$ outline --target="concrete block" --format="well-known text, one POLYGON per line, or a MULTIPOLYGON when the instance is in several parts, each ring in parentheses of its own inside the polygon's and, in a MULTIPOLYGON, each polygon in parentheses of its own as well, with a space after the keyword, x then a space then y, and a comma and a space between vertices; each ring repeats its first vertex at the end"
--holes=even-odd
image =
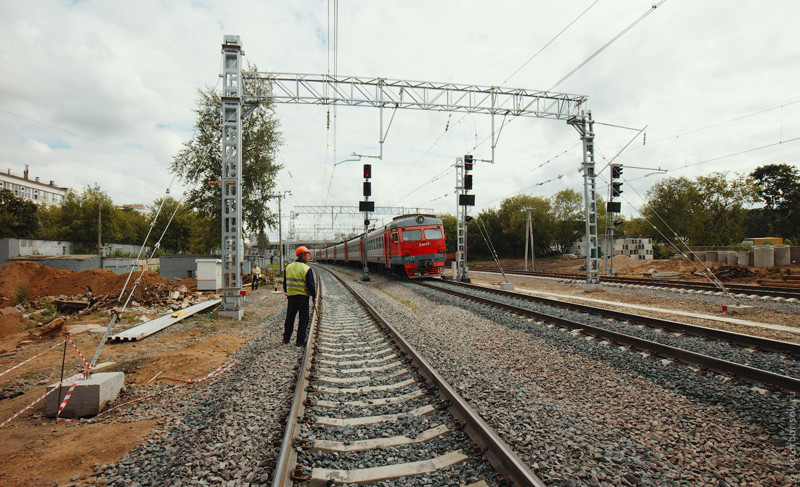
POLYGON ((705 261, 716 262, 719 260, 718 253, 720 252, 716 251, 706 251, 705 254, 705 261))
POLYGON ((727 264, 730 265, 737 265, 738 263, 738 256, 737 252, 733 251, 727 251, 727 264))
POLYGON ((738 265, 743 266, 748 266, 752 265, 751 260, 752 252, 745 250, 740 250, 736 252, 738 257, 738 265))
POLYGON ((722 311, 726 313, 732 313, 741 314, 749 312, 752 308, 752 306, 734 305, 722 305, 722 311))
POLYGON ((500 283, 500 289, 502 290, 509 291, 514 290, 515 286, 513 283, 500 283))
POLYGON ((706 253, 703 251, 693 251, 690 255, 691 260, 693 261, 697 261, 702 262, 706 260, 706 253))
POLYGON ((754 247, 754 266, 759 267, 766 268, 774 266, 774 250, 772 246, 767 246, 763 245, 754 247))
POLYGON ((790 246, 786 245, 773 245, 774 253, 774 266, 783 266, 790 265, 791 261, 790 256, 790 246))
MULTIPOLYGON (((99 413, 107 403, 116 399, 124 384, 124 372, 105 372, 103 373, 94 373, 88 378, 78 383, 60 417, 73 418, 93 416, 99 413)), ((47 417, 55 417, 62 402, 74 380, 68 383, 65 379, 60 393, 57 391, 49 395, 46 400, 45 411, 47 417)), ((46 387, 48 392, 59 387, 59 382, 46 387)))

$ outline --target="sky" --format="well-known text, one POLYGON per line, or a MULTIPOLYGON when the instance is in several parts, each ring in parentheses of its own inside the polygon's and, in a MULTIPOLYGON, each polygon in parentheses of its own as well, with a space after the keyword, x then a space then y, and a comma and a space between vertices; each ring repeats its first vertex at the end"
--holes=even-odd
MULTIPOLYGON (((247 62, 264 72, 327 74, 510 87, 585 95, 596 126, 597 192, 607 198, 609 160, 623 164, 622 213, 634 218, 652 185, 666 178, 690 178, 722 171, 735 178, 769 162, 799 165, 800 137, 800 5, 794 0, 755 2, 713 0, 439 1, 165 1, 0 0, 0 170, 22 175, 27 164, 31 176, 79 191, 95 183, 118 204, 150 204, 168 191, 179 200, 185 187, 169 171, 170 160, 193 135, 198 88, 219 87, 223 35, 239 35, 247 62)), ((325 237, 362 225, 363 216, 318 216, 299 212, 299 206, 355 206, 361 197, 361 163, 372 162, 375 206, 430 208, 432 212, 456 214, 455 159, 469 153, 477 159, 490 159, 491 118, 487 115, 398 110, 386 135, 382 160, 349 161, 351 154, 378 155, 379 111, 374 108, 279 104, 275 107, 284 141, 277 160, 283 165, 275 190, 288 193, 282 203, 284 239, 293 218, 297 238, 325 237)), ((476 203, 470 214, 501 206, 503 199, 520 193, 547 198, 566 188, 583 193, 582 152, 578 132, 563 121, 519 117, 507 120, 500 135, 493 163, 477 162, 473 172, 476 203)), ((270 240, 277 241, 277 229, 267 229, 270 240)))

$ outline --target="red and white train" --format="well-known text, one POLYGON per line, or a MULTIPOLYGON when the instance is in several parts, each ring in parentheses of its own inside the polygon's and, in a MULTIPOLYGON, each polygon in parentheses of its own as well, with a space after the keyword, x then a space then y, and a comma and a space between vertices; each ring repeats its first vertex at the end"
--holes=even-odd
POLYGON ((366 259, 370 268, 387 270, 409 278, 436 276, 443 275, 446 254, 445 237, 442 221, 431 215, 414 214, 395 217, 391 223, 370 231, 366 234, 366 249, 364 242, 363 235, 326 248, 312 250, 314 259, 321 262, 346 263, 358 265, 362 264, 362 254, 366 253, 366 259))

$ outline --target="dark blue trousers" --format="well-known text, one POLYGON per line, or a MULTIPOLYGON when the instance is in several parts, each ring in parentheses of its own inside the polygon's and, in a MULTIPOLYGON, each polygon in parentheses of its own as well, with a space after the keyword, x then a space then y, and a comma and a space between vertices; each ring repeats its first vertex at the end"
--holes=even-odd
POLYGON ((305 345, 306 339, 306 334, 309 321, 309 314, 310 310, 309 301, 309 296, 299 295, 288 296, 288 305, 286 315, 283 340, 285 344, 290 341, 294 327, 295 317, 299 312, 299 322, 296 345, 300 346, 305 345))

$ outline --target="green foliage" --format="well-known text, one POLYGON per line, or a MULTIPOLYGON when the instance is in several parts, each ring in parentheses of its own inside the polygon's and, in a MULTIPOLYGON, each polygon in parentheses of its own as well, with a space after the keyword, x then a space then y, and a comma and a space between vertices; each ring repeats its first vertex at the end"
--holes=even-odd
MULTIPOLYGON (((219 184, 210 184, 209 181, 221 181, 221 98, 212 88, 198 90, 199 95, 196 125, 196 137, 184 144, 183 149, 175 156, 171 165, 171 171, 179 176, 191 188, 188 193, 186 206, 197 211, 204 222, 193 228, 191 248, 218 248, 221 240, 221 189, 219 184)), ((277 216, 271 213, 265 204, 275 185, 278 170, 282 167, 276 160, 277 148, 282 142, 278 129, 278 122, 271 103, 263 103, 242 121, 242 216, 246 233, 255 233, 277 224, 277 216)))
POLYGON ((758 221, 761 225, 757 229, 758 233, 747 234, 749 236, 766 236, 763 225, 768 227, 770 235, 796 239, 800 238, 800 170, 787 164, 769 164, 758 168, 750 174, 758 188, 759 195, 765 206, 758 221))
POLYGON ((19 304, 24 302, 28 299, 29 291, 29 282, 25 281, 18 283, 16 293, 16 297, 15 304, 19 304))
POLYGON ((570 189, 563 189, 551 198, 551 203, 553 216, 553 237, 554 243, 562 253, 564 252, 580 238, 585 232, 585 226, 583 198, 577 191, 570 189))
POLYGON ((442 220, 445 236, 446 249, 448 253, 454 253, 457 249, 457 220, 455 216, 448 214, 441 214, 436 216, 442 220))
POLYGON ((265 232, 262 230, 258 232, 256 243, 259 249, 267 249, 269 246, 270 242, 268 237, 265 232))
POLYGON ((161 238, 161 244, 160 249, 166 253, 184 253, 190 250, 191 242, 189 237, 196 225, 196 221, 199 217, 196 213, 189 210, 183 205, 179 205, 178 201, 170 197, 156 199, 150 208, 147 220, 152 221, 155 217, 155 223, 147 244, 152 246, 161 238))
POLYGON ((643 208, 642 214, 655 228, 643 229, 647 232, 640 236, 663 240, 662 235, 671 240, 678 240, 691 245, 727 245, 741 241, 744 237, 745 205, 754 201, 756 196, 756 190, 751 181, 744 177, 737 177, 729 180, 724 173, 712 173, 707 176, 700 176, 693 180, 685 178, 667 178, 654 185, 647 194, 647 201, 643 208))
POLYGON ((0 189, 0 238, 34 238, 39 227, 37 215, 38 208, 36 204, 23 198, 17 197, 9 189, 0 189))

